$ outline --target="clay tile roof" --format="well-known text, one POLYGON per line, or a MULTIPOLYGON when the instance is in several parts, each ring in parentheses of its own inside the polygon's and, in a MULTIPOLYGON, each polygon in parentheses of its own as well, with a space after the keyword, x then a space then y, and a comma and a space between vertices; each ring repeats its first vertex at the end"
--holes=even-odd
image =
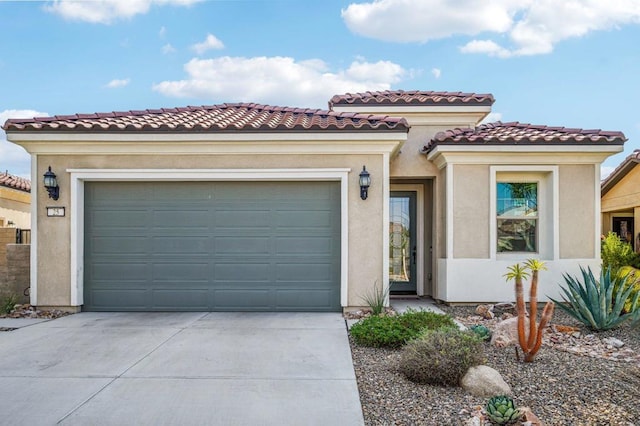
POLYGON ((386 91, 380 91, 338 95, 333 96, 329 102, 330 110, 335 105, 385 105, 389 106, 412 105, 416 106, 421 105, 456 106, 464 105, 475 106, 491 106, 494 102, 494 97, 490 94, 483 94, 456 92, 412 91, 395 90, 395 91, 388 90, 386 91))
POLYGON ((604 179, 601 183, 601 195, 605 194, 611 189, 631 171, 636 165, 640 163, 640 149, 636 149, 636 150, 624 159, 608 177, 604 179))
POLYGON ((473 145, 477 144, 492 145, 513 145, 517 144, 528 145, 540 145, 545 144, 558 145, 623 144, 627 139, 623 133, 617 131, 587 130, 576 128, 554 127, 516 122, 496 122, 478 126, 474 128, 458 128, 437 133, 432 140, 428 142, 424 148, 424 152, 429 152, 438 145, 473 145))
POLYGON ((31 184, 30 180, 10 174, 6 170, 6 172, 0 174, 0 186, 6 187, 18 190, 25 192, 31 192, 31 184))
POLYGON ((169 108, 135 111, 70 115, 7 120, 2 128, 6 131, 79 131, 102 132, 135 132, 139 131, 166 132, 184 131, 195 132, 216 132, 313 131, 380 131, 407 132, 409 127, 406 121, 402 118, 365 114, 350 114, 324 110, 281 107, 246 103, 233 103, 208 106, 192 106, 180 108, 169 108))

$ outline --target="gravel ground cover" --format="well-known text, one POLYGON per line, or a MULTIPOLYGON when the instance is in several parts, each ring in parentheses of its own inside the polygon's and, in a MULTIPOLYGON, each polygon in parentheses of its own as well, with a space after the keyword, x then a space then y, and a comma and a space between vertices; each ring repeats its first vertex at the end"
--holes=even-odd
MULTIPOLYGON (((578 327, 582 336, 575 344, 580 348, 574 353, 567 351, 567 345, 545 343, 532 364, 516 361, 514 347, 497 348, 485 343, 486 364, 499 371, 512 388, 516 405, 529 407, 545 425, 640 425, 640 358, 627 356, 631 352, 640 356, 640 328, 632 329, 626 325, 614 330, 598 333, 592 333, 563 312, 556 310, 552 323, 578 327), (610 356, 611 348, 598 343, 609 337, 614 337, 624 342, 627 362, 598 356, 610 356)), ((397 371, 401 350, 360 347, 351 342, 352 353, 366 425, 468 425, 473 413, 486 404, 486 399, 469 395, 462 388, 420 385, 408 381, 397 371)), ((474 322, 487 324, 491 328, 495 321, 486 321, 474 316, 475 307, 458 307, 440 306, 443 310, 465 323, 474 322)))

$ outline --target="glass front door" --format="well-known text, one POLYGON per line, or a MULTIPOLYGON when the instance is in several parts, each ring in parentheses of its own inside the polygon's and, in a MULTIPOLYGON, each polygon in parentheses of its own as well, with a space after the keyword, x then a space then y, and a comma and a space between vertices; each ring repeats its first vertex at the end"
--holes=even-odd
POLYGON ((416 228, 416 192, 391 192, 390 197, 389 249, 389 268, 390 294, 416 294, 416 261, 417 251, 416 228))

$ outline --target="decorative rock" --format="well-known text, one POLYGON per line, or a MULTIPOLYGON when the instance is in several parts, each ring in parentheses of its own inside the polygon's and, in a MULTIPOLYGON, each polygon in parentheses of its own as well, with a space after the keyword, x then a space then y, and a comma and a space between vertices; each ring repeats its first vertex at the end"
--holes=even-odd
POLYGON ((622 341, 616 338, 612 337, 609 338, 607 338, 603 339, 603 343, 617 349, 620 348, 626 344, 622 341))
POLYGON ((504 380, 498 371, 490 367, 483 365, 471 367, 461 380, 461 385, 466 391, 475 396, 482 397, 491 397, 497 395, 512 395, 512 391, 510 387, 504 380))
POLYGON ((520 409, 522 410, 523 414, 523 420, 522 425, 537 426, 544 426, 544 423, 533 413, 529 407, 521 407, 520 409))
POLYGON ((493 311, 493 305, 478 305, 475 312, 479 315, 486 319, 492 319, 496 316, 495 315, 493 311))
MULTIPOLYGON (((500 322, 496 325, 492 335, 491 343, 497 347, 505 347, 518 344, 518 339, 517 326, 518 318, 514 317, 500 322)), ((525 318, 525 327, 528 331, 529 323, 528 318, 525 318)))

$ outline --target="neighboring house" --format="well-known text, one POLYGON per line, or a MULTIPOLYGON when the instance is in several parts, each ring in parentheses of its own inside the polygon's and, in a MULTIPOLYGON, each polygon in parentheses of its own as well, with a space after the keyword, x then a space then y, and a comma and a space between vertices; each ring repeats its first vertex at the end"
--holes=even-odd
POLYGON ((30 229, 31 195, 31 184, 29 180, 24 178, 12 175, 6 171, 0 174, 0 227, 13 227, 25 229, 30 229))
POLYGON ((610 231, 617 233, 620 237, 631 243, 636 251, 640 251, 640 166, 640 150, 635 150, 601 183, 602 234, 606 235, 610 231))
POLYGON ((557 297, 563 272, 578 273, 580 265, 599 268, 600 216, 600 163, 609 156, 622 151, 625 137, 622 133, 501 122, 475 126, 491 112, 493 95, 454 92, 386 91, 333 96, 329 103, 330 111, 238 104, 7 120, 4 127, 9 139, 32 154, 38 214, 33 220, 31 303, 89 310, 265 310, 334 311, 362 306, 376 285, 391 283, 391 292, 431 296, 447 302, 511 301, 514 289, 503 277, 508 266, 532 257, 546 261, 549 271, 542 273, 539 294, 557 297), (43 187, 42 176, 50 168, 58 176, 59 200, 52 201, 43 187), (366 199, 361 198, 359 179, 364 165, 372 180, 366 199))

